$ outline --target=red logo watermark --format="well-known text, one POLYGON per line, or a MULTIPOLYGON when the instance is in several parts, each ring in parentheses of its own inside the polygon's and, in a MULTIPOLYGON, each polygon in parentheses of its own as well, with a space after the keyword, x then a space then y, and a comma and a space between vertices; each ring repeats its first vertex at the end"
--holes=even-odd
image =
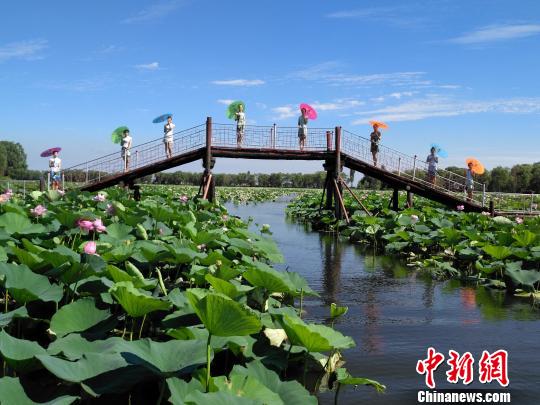
MULTIPOLYGON (((505 388, 509 384, 508 371, 508 354, 506 350, 498 350, 492 353, 484 350, 478 364, 478 381, 483 384, 487 384, 496 381, 505 388)), ((474 379, 474 357, 469 351, 461 355, 453 350, 449 350, 447 363, 450 368, 446 371, 447 381, 456 385, 460 380, 465 385, 470 384, 474 379)), ((440 365, 445 361, 445 355, 437 351, 430 346, 427 351, 427 358, 417 361, 416 370, 419 375, 425 375, 425 382, 426 386, 432 389, 436 388, 434 373, 440 365)))

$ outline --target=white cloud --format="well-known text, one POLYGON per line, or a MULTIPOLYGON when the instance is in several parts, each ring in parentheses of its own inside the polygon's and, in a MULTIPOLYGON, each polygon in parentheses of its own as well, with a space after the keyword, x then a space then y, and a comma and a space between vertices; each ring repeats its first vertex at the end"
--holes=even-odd
POLYGON ((376 15, 380 13, 382 9, 356 9, 354 10, 347 10, 330 13, 325 16, 328 18, 345 19, 360 18, 371 17, 376 15))
POLYGON ((146 71, 154 71, 159 69, 159 62, 151 62, 153 63, 135 65, 135 68, 146 71))
POLYGON ((342 65, 336 61, 329 61, 289 74, 289 78, 316 81, 331 85, 346 85, 351 86, 366 87, 378 85, 401 86, 431 86, 432 82, 424 78, 426 73, 421 71, 413 72, 400 72, 367 74, 352 74, 339 72, 342 65))
POLYGON ((458 37, 449 40, 449 42, 468 45, 469 44, 481 44, 518 38, 523 38, 540 34, 540 25, 536 24, 518 24, 514 25, 494 25, 481 28, 475 31, 470 32, 458 37))
POLYGON ((404 92, 395 92, 390 94, 389 97, 397 99, 401 99, 403 97, 409 97, 413 95, 418 92, 406 91, 404 92))
POLYGON ((231 104, 231 103, 236 100, 230 99, 218 99, 217 102, 221 104, 227 105, 231 104))
POLYGON ((365 102, 353 99, 338 99, 333 102, 329 102, 325 103, 315 102, 310 105, 318 111, 331 111, 347 109, 360 106, 365 104, 365 102))
POLYGON ((172 12, 180 6, 185 1, 177 0, 171 0, 169 1, 162 1, 152 5, 140 11, 134 15, 123 20, 122 23, 126 23, 128 24, 133 23, 146 22, 158 19, 163 17, 172 12))
POLYGON ((255 103, 258 108, 263 109, 267 109, 267 105, 265 103, 257 102, 255 103))
POLYGON ((292 105, 287 105, 285 106, 281 106, 273 108, 272 109, 273 113, 279 114, 273 119, 280 120, 281 120, 289 118, 294 117, 298 114, 299 116, 299 112, 297 112, 297 107, 292 105))
POLYGON ((41 51, 48 47, 48 41, 43 39, 38 39, 36 40, 31 40, 15 42, 10 43, 0 46, 0 62, 3 62, 12 59, 34 60, 43 58, 39 54, 41 51))
POLYGON ((71 81, 67 80, 46 82, 36 85, 41 88, 45 88, 51 90, 69 91, 78 92, 86 92, 97 91, 105 89, 112 79, 106 76, 99 77, 94 77, 82 79, 73 80, 71 81))
POLYGON ((396 105, 384 107, 379 109, 357 112, 360 118, 352 122, 353 125, 357 125, 366 124, 369 120, 374 118, 386 121, 412 121, 435 117, 448 117, 469 114, 488 113, 493 112, 511 114, 525 114, 540 113, 540 98, 524 98, 502 99, 479 101, 471 101, 457 100, 438 95, 432 95, 421 99, 412 100, 407 102, 396 105))
POLYGON ((252 86, 256 86, 265 84, 265 81, 258 79, 251 80, 245 79, 233 79, 231 80, 218 80, 212 81, 212 83, 217 85, 234 86, 241 86, 245 87, 252 86))

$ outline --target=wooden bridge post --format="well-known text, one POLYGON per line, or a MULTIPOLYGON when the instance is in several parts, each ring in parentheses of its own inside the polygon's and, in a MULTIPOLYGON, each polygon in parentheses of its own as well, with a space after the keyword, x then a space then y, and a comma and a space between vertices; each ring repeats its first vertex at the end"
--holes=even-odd
POLYGON ((215 180, 212 175, 212 171, 214 162, 212 156, 212 118, 207 116, 206 123, 206 143, 205 154, 203 158, 203 163, 204 171, 202 183, 202 187, 203 193, 202 197, 209 200, 212 203, 215 199, 215 180))
POLYGON ((399 209, 399 192, 398 188, 394 188, 393 192, 392 201, 392 209, 397 212, 399 209))
POLYGON ((413 206, 413 194, 410 190, 408 186, 407 187, 407 206, 408 208, 412 208, 413 206))
POLYGON ((335 215, 336 219, 340 220, 344 218, 344 214, 342 194, 343 188, 341 182, 338 181, 341 171, 341 127, 335 127, 335 164, 333 173, 332 185, 335 190, 334 195, 334 203, 335 215))

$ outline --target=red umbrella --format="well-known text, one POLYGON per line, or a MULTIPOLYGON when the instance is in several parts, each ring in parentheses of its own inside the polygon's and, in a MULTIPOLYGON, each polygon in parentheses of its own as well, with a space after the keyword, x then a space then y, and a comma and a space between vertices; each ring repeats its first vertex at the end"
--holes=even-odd
POLYGON ((304 114, 306 115, 308 119, 313 120, 317 118, 317 113, 315 109, 309 105, 305 103, 301 103, 303 104, 300 104, 300 110, 301 110, 305 109, 306 113, 304 114))
POLYGON ((52 156, 54 152, 59 152, 61 151, 61 147, 52 147, 54 148, 50 148, 44 151, 39 155, 42 157, 47 157, 52 156))

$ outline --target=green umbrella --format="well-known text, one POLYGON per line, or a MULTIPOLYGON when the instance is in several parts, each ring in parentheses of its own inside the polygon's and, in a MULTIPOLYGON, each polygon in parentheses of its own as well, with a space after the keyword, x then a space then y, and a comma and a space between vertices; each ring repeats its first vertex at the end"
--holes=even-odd
POLYGON ((111 137, 111 139, 113 143, 120 143, 122 140, 124 131, 127 130, 129 131, 129 128, 126 126, 122 126, 117 128, 112 132, 111 137))
POLYGON ((230 104, 229 105, 227 111, 227 118, 230 119, 234 119, 235 117, 236 112, 238 112, 238 108, 241 104, 243 108, 244 113, 245 111, 245 103, 241 101, 235 101, 230 104))

